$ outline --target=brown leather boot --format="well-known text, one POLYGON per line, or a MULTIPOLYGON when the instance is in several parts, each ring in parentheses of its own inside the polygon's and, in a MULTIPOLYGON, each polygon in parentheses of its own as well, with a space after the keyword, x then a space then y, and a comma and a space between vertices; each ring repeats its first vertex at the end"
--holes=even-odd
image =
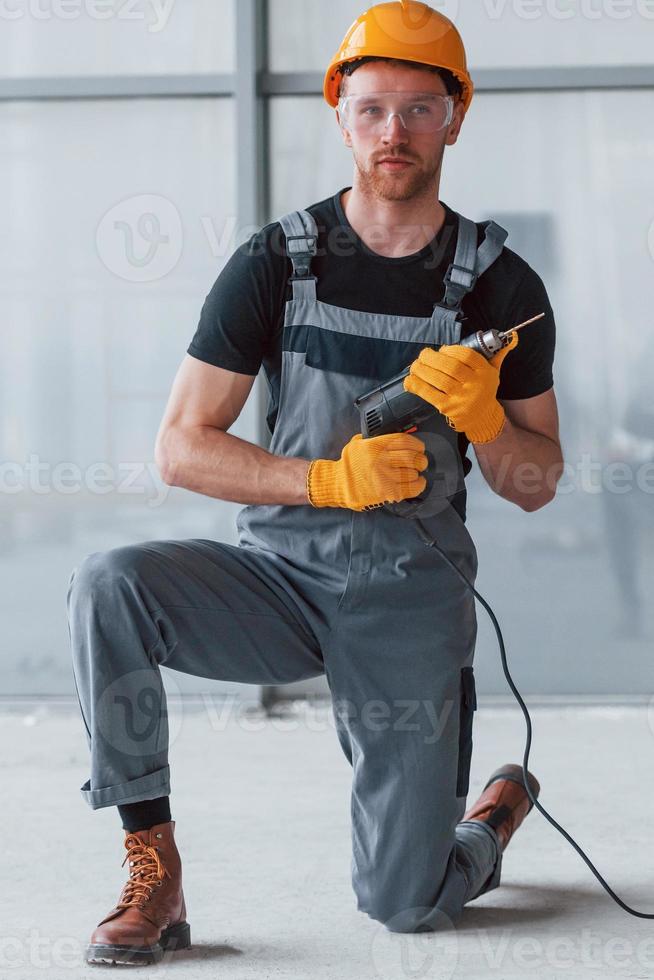
MULTIPOLYGON (((533 806, 525 787, 522 766, 514 764, 506 764, 495 771, 487 782, 481 795, 463 816, 463 820, 479 820, 493 827, 497 833, 502 851, 504 851, 513 835, 533 806)), ((528 782, 533 796, 537 799, 540 791, 540 785, 536 778, 528 771, 528 782)))
POLYGON ((123 888, 118 903, 98 925, 92 935, 86 954, 87 963, 101 962, 147 964, 156 963, 162 959, 166 950, 190 948, 190 927, 186 920, 186 911, 182 885, 181 859, 174 839, 175 820, 135 832, 125 831, 124 845, 128 851, 123 864, 129 859, 130 876, 123 888))

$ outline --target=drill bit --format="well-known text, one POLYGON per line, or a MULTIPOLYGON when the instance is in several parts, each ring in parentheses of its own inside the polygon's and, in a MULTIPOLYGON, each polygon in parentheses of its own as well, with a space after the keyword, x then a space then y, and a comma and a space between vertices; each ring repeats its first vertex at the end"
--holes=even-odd
POLYGON ((503 331, 499 333, 499 337, 503 339, 508 336, 513 332, 516 331, 529 324, 544 317, 546 312, 544 312, 521 323, 514 327, 509 330, 503 331))

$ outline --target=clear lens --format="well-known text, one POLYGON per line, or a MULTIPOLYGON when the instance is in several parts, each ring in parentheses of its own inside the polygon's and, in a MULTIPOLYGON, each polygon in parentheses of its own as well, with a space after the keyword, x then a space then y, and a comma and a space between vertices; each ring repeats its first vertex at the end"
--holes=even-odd
POLYGON ((343 125, 351 131, 363 136, 383 134, 394 116, 398 116, 402 125, 408 132, 416 134, 435 133, 446 127, 452 121, 454 96, 431 93, 370 93, 346 96, 340 99, 338 107, 343 125))

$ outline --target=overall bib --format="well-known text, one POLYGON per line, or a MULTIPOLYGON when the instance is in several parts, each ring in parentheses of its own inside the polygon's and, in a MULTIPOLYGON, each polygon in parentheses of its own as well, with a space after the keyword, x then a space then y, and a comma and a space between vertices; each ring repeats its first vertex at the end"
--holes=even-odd
MULTIPOLYGON (((210 539, 154 540, 92 553, 71 573, 67 598, 74 678, 91 758, 91 774, 79 790, 92 809, 170 794, 167 715, 160 666, 202 677, 264 685, 288 683, 327 674, 338 740, 352 769, 352 883, 359 908, 394 931, 433 930, 459 917, 465 903, 499 885, 502 856, 494 830, 477 821, 462 822, 468 788, 476 696, 472 663, 477 629, 474 599, 456 575, 419 536, 411 521, 383 508, 360 512, 339 508, 306 506, 248 505, 237 514, 238 546, 210 539)), ((317 246, 317 228, 309 211, 297 211, 281 218, 293 267, 293 296, 285 308, 280 396, 270 452, 281 455, 338 459, 344 445, 361 429, 354 398, 407 367, 423 347, 458 342, 460 301, 501 251, 506 232, 490 221, 478 248, 476 225, 460 215, 455 258, 445 277, 445 295, 429 318, 382 315, 345 309, 318 301, 310 263, 317 246)), ((465 490, 457 435, 438 414, 417 433, 451 476, 435 512, 420 518, 431 536, 474 583, 478 556, 465 524, 465 490)))

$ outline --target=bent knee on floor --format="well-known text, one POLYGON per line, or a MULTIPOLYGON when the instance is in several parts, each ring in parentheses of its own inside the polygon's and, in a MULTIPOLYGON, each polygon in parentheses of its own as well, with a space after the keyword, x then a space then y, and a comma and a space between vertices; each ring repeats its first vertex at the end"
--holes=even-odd
POLYGON ((370 917, 384 925, 388 931, 412 933, 452 927, 453 916, 459 912, 457 891, 447 887, 447 877, 452 865, 451 856, 447 857, 443 854, 439 860, 439 855, 432 855, 433 860, 427 863, 431 870, 420 873, 414 864, 414 873, 409 875, 408 870, 398 868, 398 875, 379 874, 377 867, 369 874, 352 880, 353 888, 357 896, 358 908, 370 917))
POLYGON ((403 908, 383 906, 385 907, 374 907, 364 910, 368 916, 383 925, 387 931, 395 933, 419 933, 437 931, 443 931, 454 927, 453 919, 437 907, 431 906, 414 906, 403 908))

